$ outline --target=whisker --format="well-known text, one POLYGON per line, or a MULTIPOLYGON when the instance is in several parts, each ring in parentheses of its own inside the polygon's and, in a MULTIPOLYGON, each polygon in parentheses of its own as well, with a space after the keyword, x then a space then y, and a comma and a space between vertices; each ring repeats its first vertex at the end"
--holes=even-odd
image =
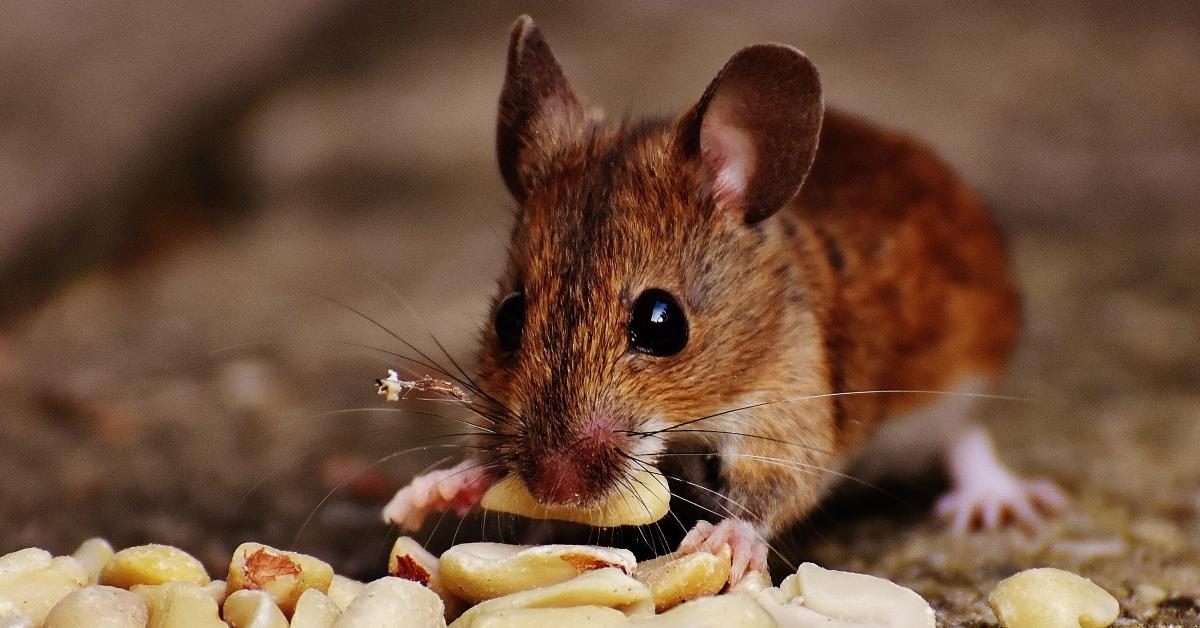
POLYGON ((640 433, 644 435, 673 431, 684 426, 741 411, 763 407, 777 404, 836 397, 876 394, 920 394, 954 396, 984 399, 1030 402, 1030 399, 1022 397, 960 391, 946 391, 915 389, 882 389, 878 390, 832 392, 786 398, 756 403, 736 408, 727 409, 716 413, 682 422, 659 430, 640 433))
MULTIPOLYGON (((513 420, 503 420, 500 416, 486 413, 473 403, 459 404, 474 413, 494 423, 500 423, 510 427, 515 427, 513 421, 520 420, 519 416, 493 397, 484 392, 472 383, 465 383, 460 380, 454 379, 457 383, 471 393, 488 402, 491 406, 513 420)), ((444 372, 419 360, 414 359, 401 353, 359 343, 337 340, 331 340, 327 342, 368 350, 392 357, 405 360, 425 367, 447 376, 444 372)), ((458 402, 453 400, 443 400, 458 402)))
MULTIPOLYGON (((737 501, 719 492, 694 482, 658 471, 658 475, 664 478, 673 479, 710 493, 742 509, 750 519, 755 519, 754 513, 737 501)), ((771 552, 775 554, 792 572, 796 572, 796 565, 789 559, 773 544, 765 539, 761 539, 771 552)), ((649 466, 643 461, 633 456, 629 457, 654 475, 656 467, 649 466)), ((735 519, 740 518, 727 507, 717 504, 716 505, 726 511, 727 516, 735 519)), ((696 504, 672 492, 672 497, 677 497, 694 505, 696 504)), ((687 529, 675 515, 675 520, 679 522, 686 534, 687 529)), ((718 517, 723 517, 713 511, 707 510, 718 517)))
POLYGON ((268 340, 264 341, 250 341, 230 344, 215 348, 209 351, 207 355, 211 358, 215 358, 227 353, 234 353, 244 349, 252 347, 261 348, 270 348, 276 346, 276 341, 268 340))
MULTIPOLYGON (((436 336, 422 317, 410 303, 408 299, 382 277, 376 274, 376 281, 385 287, 407 312, 416 320, 420 322, 440 351, 469 383, 469 388, 478 395, 483 397, 511 415, 515 414, 496 399, 482 390, 467 371, 455 360, 451 354, 436 336)), ((431 358, 422 353, 423 357, 432 362, 431 358)))
MULTIPOLYGON (((435 360, 426 353, 399 335, 383 324, 350 305, 328 296, 309 292, 313 295, 335 304, 342 306, 369 322, 386 333, 422 358, 425 362, 420 361, 401 354, 396 354, 397 357, 409 360, 431 369, 465 388, 497 405, 499 409, 513 416, 513 412, 482 391, 472 383, 459 378, 450 373, 435 360)), ((377 350, 373 347, 359 345, 363 348, 377 350)), ((344 343, 352 345, 356 343, 344 343)))
MULTIPOLYGON (((628 479, 629 478, 618 478, 617 483, 623 489, 628 489, 618 491, 618 494, 626 505, 629 506, 628 494, 632 493, 636 495, 636 491, 628 479)), ((643 526, 634 526, 642 540, 651 551, 655 551, 655 547, 646 535, 643 526)), ((644 501, 640 504, 646 509, 648 515, 651 512, 645 505, 644 501)), ((638 495, 639 500, 642 499, 638 495)))
MULTIPOLYGON (((799 447, 819 453, 832 454, 833 452, 809 445, 751 433, 720 430, 696 429, 686 429, 684 430, 671 430, 675 433, 704 433, 719 434, 761 439, 782 444, 799 447)), ((640 432, 624 432, 632 435, 642 437, 652 437, 667 440, 660 431, 646 433, 640 432)))
POLYGON ((493 234, 496 238, 497 241, 505 251, 506 253, 509 252, 509 244, 507 240, 505 240, 487 218, 476 208, 472 206, 471 210, 485 225, 493 234))
MULTIPOLYGON (((433 537, 450 510, 448 509, 442 512, 434 526, 427 536, 425 544, 426 546, 431 542, 433 537)), ((464 472, 470 470, 481 468, 487 469, 495 465, 490 461, 485 461, 480 464, 463 470, 464 472)), ((482 480, 486 476, 482 476, 470 482, 465 486, 470 487, 482 480)), ((460 516, 460 527, 462 522, 467 516, 460 516)), ((452 477, 458 473, 447 476, 452 477)), ((457 536, 457 528, 455 534, 457 536)))
MULTIPOLYGON (((234 505, 234 511, 240 510, 244 505, 247 499, 273 477, 280 473, 297 461, 318 451, 319 447, 308 448, 276 465, 244 492, 234 505)), ((459 433, 440 434, 422 439, 417 443, 426 443, 430 441, 448 438, 475 436, 488 436, 484 434, 469 432, 457 432, 459 433)), ((477 445, 462 443, 443 445, 450 447, 457 447, 466 449, 481 450, 487 449, 477 445)), ((394 429, 394 425, 364 429, 363 433, 371 433, 394 429)))
MULTIPOLYGON (((426 411, 403 408, 390 408, 364 407, 360 408, 348 409, 354 412, 385 412, 390 411, 405 414, 411 414, 454 421, 482 431, 481 433, 477 433, 474 435, 484 435, 503 436, 494 430, 488 428, 460 418, 448 416, 426 411)), ((345 412, 345 410, 338 410, 337 413, 345 412)), ((440 401, 438 400, 425 400, 428 401, 440 401)), ((484 419, 490 418, 485 416, 484 419)))
POLYGON ((304 520, 293 539, 292 545, 296 546, 304 531, 317 513, 332 496, 351 482, 357 479, 368 471, 400 456, 417 451, 450 447, 460 447, 460 445, 452 444, 439 444, 437 445, 425 445, 413 447, 386 455, 369 464, 351 477, 340 482, 329 491, 324 496, 304 520))
MULTIPOLYGON (((408 361, 438 373, 452 380, 473 394, 482 398, 498 410, 515 419, 520 419, 517 415, 491 396, 487 394, 471 383, 465 382, 449 374, 437 367, 398 352, 388 350, 360 343, 338 340, 329 340, 328 342, 377 352, 392 357, 408 361)), ((463 404, 468 408, 480 415, 485 416, 474 408, 474 404, 463 404)), ((512 426, 511 422, 497 421, 512 426)))
MULTIPOLYGON (((660 471, 660 475, 665 478, 675 480, 707 492, 738 507, 750 518, 755 518, 755 513, 742 504, 724 494, 695 482, 690 481, 681 477, 667 474, 660 471)), ((720 506, 726 510, 729 516, 738 517, 733 512, 726 507, 720 506)), ((637 459, 638 464, 647 465, 642 461, 637 459)))
MULTIPOLYGON (((653 522, 663 542, 664 553, 670 552, 669 543, 666 536, 658 522, 657 520, 653 522)), ((625 480, 631 490, 633 489, 631 482, 635 481, 648 491, 652 492, 649 487, 644 481, 636 477, 630 476, 625 480)), ((649 516, 651 511, 646 504, 644 498, 634 490, 634 494, 638 499, 649 516)), ((655 475, 655 470, 632 457, 630 458, 637 462, 652 475, 655 475)), ((657 549, 653 544, 650 549, 658 556, 657 549)), ((669 495, 669 485, 664 478, 663 483, 668 489, 669 495)), ((621 454, 630 457, 625 452, 617 451, 621 454)), ((662 477, 662 473, 658 473, 659 476, 662 477)))
MULTIPOLYGON (((724 455, 752 460, 783 467, 816 475, 824 473, 852 482, 886 497, 907 508, 914 508, 912 504, 881 487, 856 476, 818 465, 772 457, 738 453, 729 453, 724 455)), ((660 455, 678 456, 695 455, 711 455, 707 453, 669 453, 660 455)))

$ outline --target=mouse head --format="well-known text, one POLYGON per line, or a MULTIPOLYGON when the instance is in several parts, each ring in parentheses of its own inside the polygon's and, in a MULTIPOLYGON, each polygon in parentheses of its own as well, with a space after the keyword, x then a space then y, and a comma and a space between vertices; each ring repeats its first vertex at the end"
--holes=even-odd
POLYGON ((798 50, 777 44, 747 47, 732 58, 690 110, 676 120, 608 123, 585 111, 536 26, 524 16, 513 27, 499 109, 497 152, 504 181, 519 205, 508 261, 481 343, 481 387, 509 410, 514 420, 495 427, 505 434, 491 450, 496 462, 524 479, 534 496, 546 503, 588 503, 599 499, 662 448, 663 438, 641 435, 730 408, 752 394, 779 390, 780 357, 790 346, 817 338, 797 311, 805 308, 798 287, 794 249, 784 244, 770 217, 794 198, 814 158, 823 110, 818 72, 798 50))

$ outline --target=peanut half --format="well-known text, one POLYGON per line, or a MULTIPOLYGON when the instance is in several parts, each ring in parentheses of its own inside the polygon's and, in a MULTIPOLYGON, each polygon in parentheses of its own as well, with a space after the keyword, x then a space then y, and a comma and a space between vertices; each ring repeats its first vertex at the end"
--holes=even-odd
POLYGON ((445 628, 443 604, 436 594, 416 582, 394 577, 384 577, 368 584, 334 623, 334 628, 445 628))
POLYGON ((233 628, 288 628, 288 621, 271 596, 263 591, 242 589, 233 592, 226 597, 222 609, 222 617, 233 628))
POLYGON ((328 596, 315 589, 307 589, 300 597, 297 603, 291 619, 290 628, 332 628, 341 611, 328 596))
POLYGON ((365 584, 359 581, 348 578, 339 574, 335 574, 332 578, 328 588, 326 594, 339 610, 343 612, 361 592, 364 588, 365 584))
POLYGON ((93 585, 73 592, 61 599, 50 611, 43 624, 43 628, 145 628, 149 621, 149 612, 147 606, 138 595, 122 589, 99 585, 93 585))
POLYGON ((614 567, 628 575, 637 564, 632 552, 621 549, 576 545, 523 546, 494 543, 466 543, 448 549, 440 558, 440 576, 447 588, 463 600, 474 603, 522 591, 558 584, 593 570, 614 567))
POLYGON ((989 604, 1005 628, 1104 628, 1115 622, 1119 613, 1119 603, 1113 596, 1090 580, 1069 572, 1052 568, 1036 568, 1020 572, 1001 581, 989 595, 989 604))
POLYGON ((441 574, 440 561, 411 537, 401 536, 396 541, 389 556, 388 575, 414 581, 426 586, 443 600, 446 620, 451 621, 462 613, 467 603, 447 587, 441 574))
POLYGON ((643 525, 657 521, 666 515, 669 509, 670 495, 667 483, 660 472, 652 468, 637 471, 632 474, 628 483, 633 489, 615 493, 599 504, 583 507, 540 503, 530 493, 524 482, 516 476, 508 475, 492 486, 483 496, 481 504, 483 509, 516 514, 537 519, 547 519, 567 521, 599 527, 612 527, 626 525, 643 525))
POLYGON ((290 616, 301 594, 307 589, 314 588, 323 592, 327 591, 333 578, 333 570, 330 565, 314 557, 299 553, 280 550, 257 543, 244 543, 235 550, 227 578, 227 593, 231 595, 239 589, 261 590, 271 595, 285 615, 290 616))
POLYGON ((633 573, 634 577, 648 586, 652 592, 657 612, 662 612, 690 600, 700 597, 716 595, 723 588, 729 578, 731 567, 731 549, 725 544, 718 554, 702 551, 684 554, 671 554, 639 563, 633 573))
POLYGON ((151 544, 127 548, 115 553, 105 564, 99 574, 98 580, 100 584, 122 588, 129 588, 135 585, 155 585, 170 582, 188 582, 202 586, 208 584, 210 579, 202 564, 198 560, 182 550, 175 547, 158 544, 151 544))
POLYGON ((552 608, 569 608, 583 606, 603 606, 617 610, 630 617, 643 617, 653 615, 654 604, 648 587, 627 575, 619 568, 608 567, 585 573, 567 581, 545 587, 523 591, 485 601, 471 608, 452 624, 452 628, 475 628, 488 625, 490 616, 515 609, 552 608))
POLYGON ((72 558, 68 557, 51 558, 48 552, 38 549, 16 551, 0 558, 0 621, 17 625, 24 623, 39 625, 57 603, 69 594, 82 588, 88 584, 88 576, 84 567, 72 558))
POLYGON ((935 615, 931 607, 915 592, 884 579, 868 575, 824 569, 812 563, 803 563, 796 573, 785 578, 779 587, 760 588, 757 584, 747 589, 770 614, 781 628, 935 628, 935 615))
POLYGON ((220 619, 218 606, 215 600, 199 585, 189 582, 170 582, 154 590, 157 594, 149 605, 150 619, 150 628, 228 628, 228 624, 220 619))

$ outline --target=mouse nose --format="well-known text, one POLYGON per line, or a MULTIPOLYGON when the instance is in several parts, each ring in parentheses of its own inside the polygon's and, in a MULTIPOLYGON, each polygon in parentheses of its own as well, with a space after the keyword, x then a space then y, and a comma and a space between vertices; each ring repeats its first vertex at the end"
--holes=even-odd
POLYGON ((543 503, 584 505, 599 498, 607 490, 623 468, 623 460, 620 453, 628 438, 615 429, 616 419, 608 415, 594 414, 576 433, 577 437, 540 455, 531 456, 524 477, 531 494, 543 503))
POLYGON ((546 457, 537 464, 532 477, 526 479, 531 493, 539 502, 558 504, 576 504, 584 502, 588 491, 585 480, 576 464, 567 456, 559 454, 546 457))

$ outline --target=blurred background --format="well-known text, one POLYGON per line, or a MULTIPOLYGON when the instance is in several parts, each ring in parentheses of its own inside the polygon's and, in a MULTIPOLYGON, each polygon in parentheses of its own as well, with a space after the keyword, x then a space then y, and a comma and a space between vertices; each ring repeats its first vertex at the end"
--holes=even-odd
POLYGON ((219 570, 237 543, 251 539, 319 554, 341 571, 364 577, 381 570, 390 532, 377 522, 378 507, 410 476, 456 451, 438 447, 390 456, 457 424, 394 410, 374 394, 372 380, 399 362, 385 354, 403 347, 354 308, 431 352, 433 334, 466 362, 501 260, 512 206, 493 164, 493 127, 509 25, 523 11, 535 17, 578 91, 613 114, 674 112, 690 104, 733 51, 751 43, 782 40, 806 51, 822 71, 829 102, 921 136, 982 192, 1007 235, 1026 298, 1027 328, 1006 392, 1031 401, 993 404, 987 417, 1014 468, 1056 479, 1079 500, 1080 510, 1038 540, 1000 534, 954 542, 916 508, 898 515, 885 506, 819 526, 792 554, 898 579, 931 598, 948 624, 988 625, 982 598, 991 582, 1026 564, 1060 564, 1091 575, 1122 597, 1128 618, 1190 621, 1200 590, 1200 283, 1200 5, 1193 3, 850 3, 836 2, 426 3, 361 0, 90 2, 0 3, 0 553, 35 544, 63 553, 94 534, 121 546, 152 541, 178 544, 219 570))

